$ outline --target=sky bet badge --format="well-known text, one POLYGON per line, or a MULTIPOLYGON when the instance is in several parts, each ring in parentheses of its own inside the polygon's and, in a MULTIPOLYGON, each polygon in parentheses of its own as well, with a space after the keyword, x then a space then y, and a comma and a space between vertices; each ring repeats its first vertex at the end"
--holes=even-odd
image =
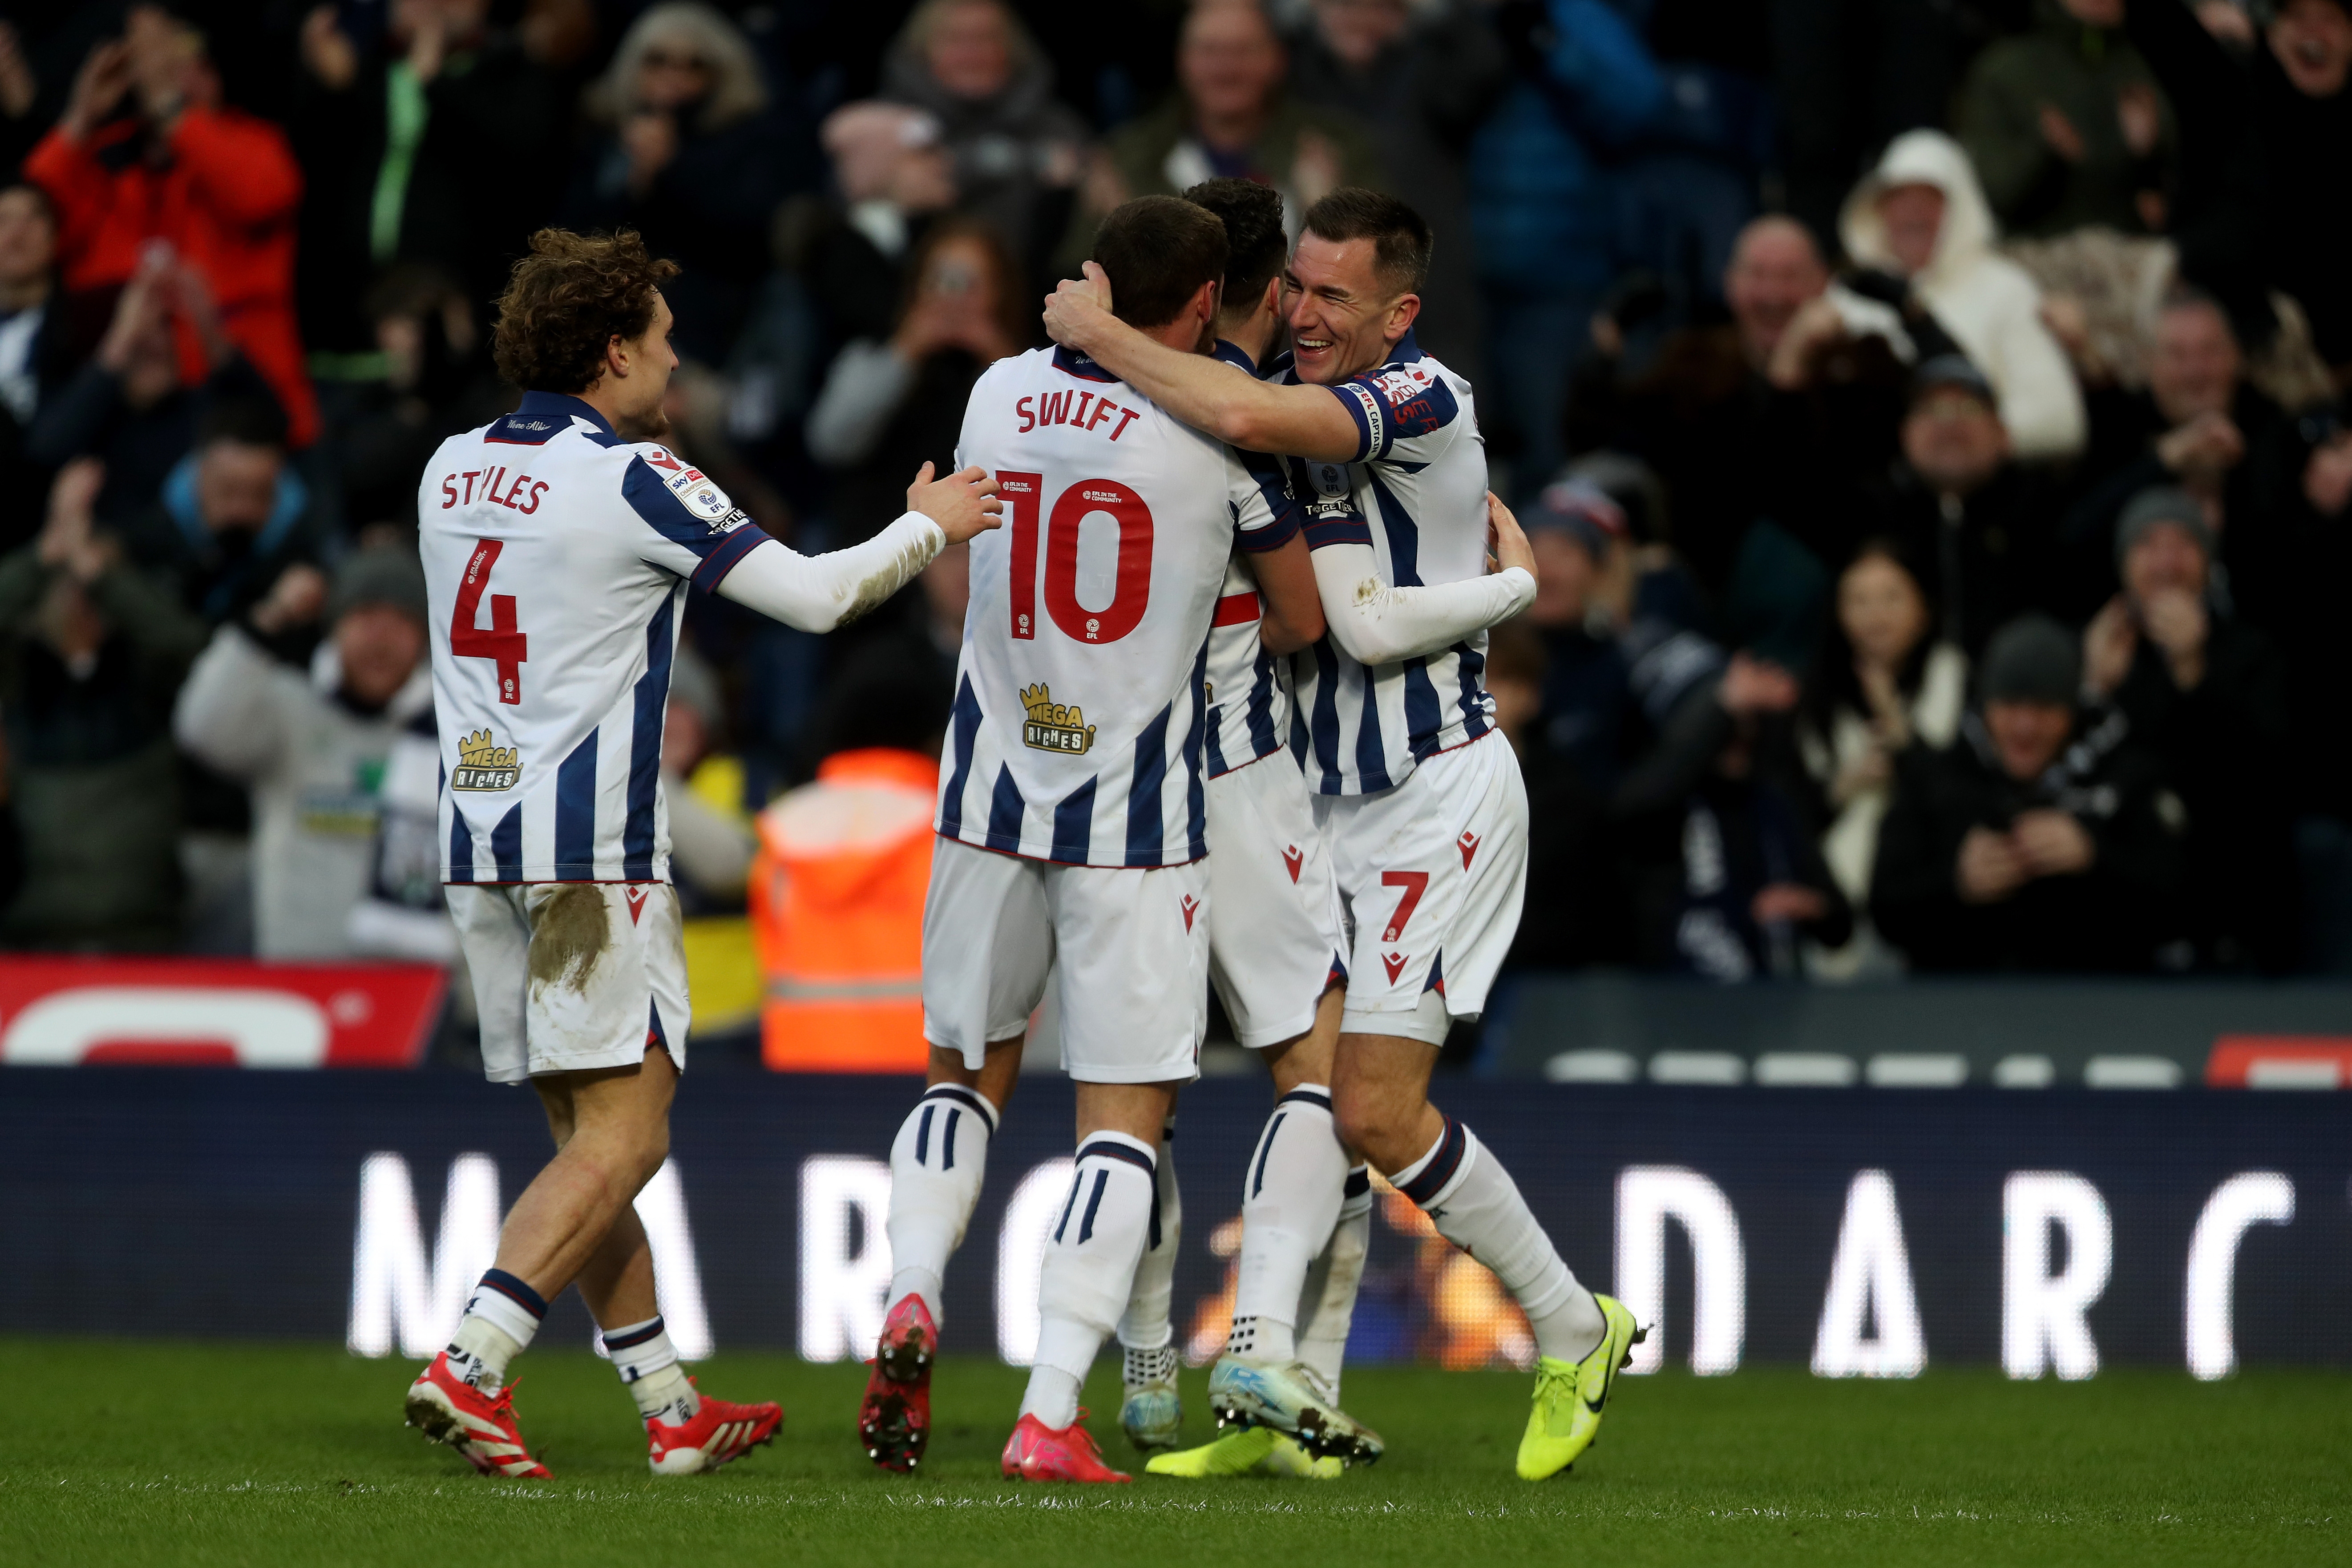
POLYGON ((1058 706, 1053 702, 1048 687, 1043 682, 1023 690, 1021 697, 1028 716, 1023 729, 1024 744, 1034 749, 1076 755, 1084 753, 1090 748, 1096 730, 1084 722, 1082 709, 1076 706, 1058 706))
POLYGON ((459 765, 450 773, 449 787, 458 790, 502 792, 514 788, 520 780, 520 771, 518 748, 497 746, 491 731, 486 728, 459 739, 459 765))

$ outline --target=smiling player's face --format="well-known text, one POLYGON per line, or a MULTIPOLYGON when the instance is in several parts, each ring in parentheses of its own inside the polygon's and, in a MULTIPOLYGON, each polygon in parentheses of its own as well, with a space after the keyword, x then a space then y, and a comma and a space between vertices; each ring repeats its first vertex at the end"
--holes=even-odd
POLYGON ((1413 296, 1392 296, 1381 286, 1375 267, 1375 242, 1368 237, 1335 242, 1308 232, 1302 234, 1284 279, 1284 303, 1297 373, 1303 382, 1333 385, 1385 362, 1391 342, 1411 321, 1410 312, 1399 325, 1400 308, 1413 296))

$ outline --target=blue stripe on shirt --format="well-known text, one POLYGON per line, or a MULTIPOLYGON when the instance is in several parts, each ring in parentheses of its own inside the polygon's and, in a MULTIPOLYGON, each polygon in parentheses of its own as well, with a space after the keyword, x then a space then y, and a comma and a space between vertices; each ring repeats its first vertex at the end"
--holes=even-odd
POLYGON ((1085 864, 1090 852, 1091 826, 1096 802, 1097 779, 1092 777, 1055 806, 1051 858, 1058 863, 1085 864))
POLYGON ((1188 858, 1198 859, 1206 854, 1205 789, 1202 763, 1206 716, 1203 698, 1208 644, 1205 638, 1197 656, 1190 684, 1192 718, 1182 750, 1188 778, 1188 858))
POLYGON ((972 764, 977 733, 983 720, 970 678, 967 674, 961 680, 952 712, 951 753, 955 762, 941 800, 940 831, 950 837, 961 837, 963 797, 972 764))
POLYGON ((635 684, 624 838, 623 879, 632 881, 653 881, 660 753, 671 678, 675 594, 665 595, 647 626, 646 671, 635 684))
POLYGON ((559 765, 555 807, 554 841, 554 878, 559 880, 595 880, 594 854, 596 788, 599 732, 593 729, 559 765))
POLYGON ((1131 868, 1164 865, 1164 810, 1161 798, 1167 770, 1167 732, 1172 718, 1172 702, 1147 722, 1136 740, 1133 773, 1129 796, 1125 865, 1131 868))
POLYGON ((1002 765, 993 788, 985 846, 993 850, 1015 854, 1020 853, 1025 803, 1008 765, 1002 765))
POLYGON ((1339 723, 1337 711, 1338 657, 1328 636, 1315 644, 1312 651, 1318 667, 1311 725, 1312 751, 1322 779, 1318 793, 1336 795, 1341 792, 1342 783, 1339 762, 1339 723))
POLYGON ((502 883, 519 883, 522 882, 522 805, 519 801, 508 810, 493 828, 490 837, 490 846, 496 869, 496 881, 502 883))
POLYGON ((1465 641, 1454 645, 1453 651, 1456 654, 1461 690, 1459 701, 1466 735, 1472 740, 1482 736, 1493 727, 1486 712, 1482 680, 1485 658, 1465 641))
POLYGON ((469 824, 462 809, 453 803, 451 806, 452 818, 448 851, 450 864, 447 880, 454 883, 471 883, 475 881, 475 847, 469 824))
POLYGON ((1273 698, 1276 678, 1275 657, 1261 648, 1255 661, 1255 677, 1245 710, 1245 717, 1255 755, 1261 758, 1271 753, 1278 745, 1272 717, 1273 698))
POLYGON ((1362 703, 1356 752, 1357 768, 1363 791, 1367 793, 1388 789, 1391 784, 1385 768, 1382 730, 1379 708, 1379 684, 1368 668, 1362 691, 1362 703))

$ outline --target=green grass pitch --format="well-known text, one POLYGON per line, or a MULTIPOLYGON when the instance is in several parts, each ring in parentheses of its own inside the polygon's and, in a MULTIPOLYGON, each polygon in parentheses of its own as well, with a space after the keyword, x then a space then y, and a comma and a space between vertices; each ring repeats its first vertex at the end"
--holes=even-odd
MULTIPOLYGON (((2334 1373, 2261 1371, 2208 1386, 2176 1373, 2122 1371, 2083 1384, 2013 1384, 1985 1370, 1937 1371, 1910 1384, 1824 1383, 1794 1369, 1758 1369, 1711 1381, 1674 1373, 1623 1381, 1601 1442, 1570 1476, 1530 1488, 1509 1474, 1528 1379, 1370 1367, 1349 1374, 1349 1404, 1389 1438, 1388 1458, 1334 1483, 1139 1481, 1133 1489, 1018 1488, 997 1479, 994 1459, 1016 1405, 1022 1374, 986 1361, 950 1359, 934 1382, 939 1422, 924 1476, 879 1477, 856 1450, 852 1420, 864 1369, 734 1353, 699 1369, 714 1393, 783 1400, 788 1420, 777 1443, 713 1477, 654 1482, 625 1396, 607 1367, 583 1352, 546 1345, 520 1363, 524 1427, 558 1477, 548 1484, 486 1481, 399 1425, 406 1362, 362 1362, 323 1345, 200 1345, 0 1339, 0 1378, 17 1414, 0 1436, 0 1563, 358 1564, 680 1568, 692 1563, 1158 1567, 1192 1563, 1435 1568, 1525 1563, 1615 1568, 1685 1563, 2294 1564, 2352 1563, 2352 1378, 2334 1373)), ((1088 1392, 1107 1453, 1122 1462, 1115 1363, 1106 1357, 1088 1392)), ((1204 1373, 1187 1373, 1188 1425, 1206 1438, 1204 1373)))

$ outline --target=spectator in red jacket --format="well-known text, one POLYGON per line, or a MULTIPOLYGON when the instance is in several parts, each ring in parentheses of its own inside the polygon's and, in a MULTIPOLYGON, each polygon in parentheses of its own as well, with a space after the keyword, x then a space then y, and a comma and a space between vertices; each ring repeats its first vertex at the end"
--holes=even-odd
MULTIPOLYGON (((165 241, 201 273, 218 303, 227 335, 268 382, 287 413, 293 445, 307 445, 316 431, 317 414, 293 311, 295 220, 302 183, 290 147, 277 128, 220 103, 219 83, 199 32, 151 4, 131 9, 123 38, 101 42, 84 61, 61 119, 25 160, 24 174, 46 192, 58 213, 62 278, 68 293, 111 289, 131 280, 149 243, 165 241)), ((204 348, 184 331, 179 347, 184 380, 194 384, 206 374, 204 348)))

